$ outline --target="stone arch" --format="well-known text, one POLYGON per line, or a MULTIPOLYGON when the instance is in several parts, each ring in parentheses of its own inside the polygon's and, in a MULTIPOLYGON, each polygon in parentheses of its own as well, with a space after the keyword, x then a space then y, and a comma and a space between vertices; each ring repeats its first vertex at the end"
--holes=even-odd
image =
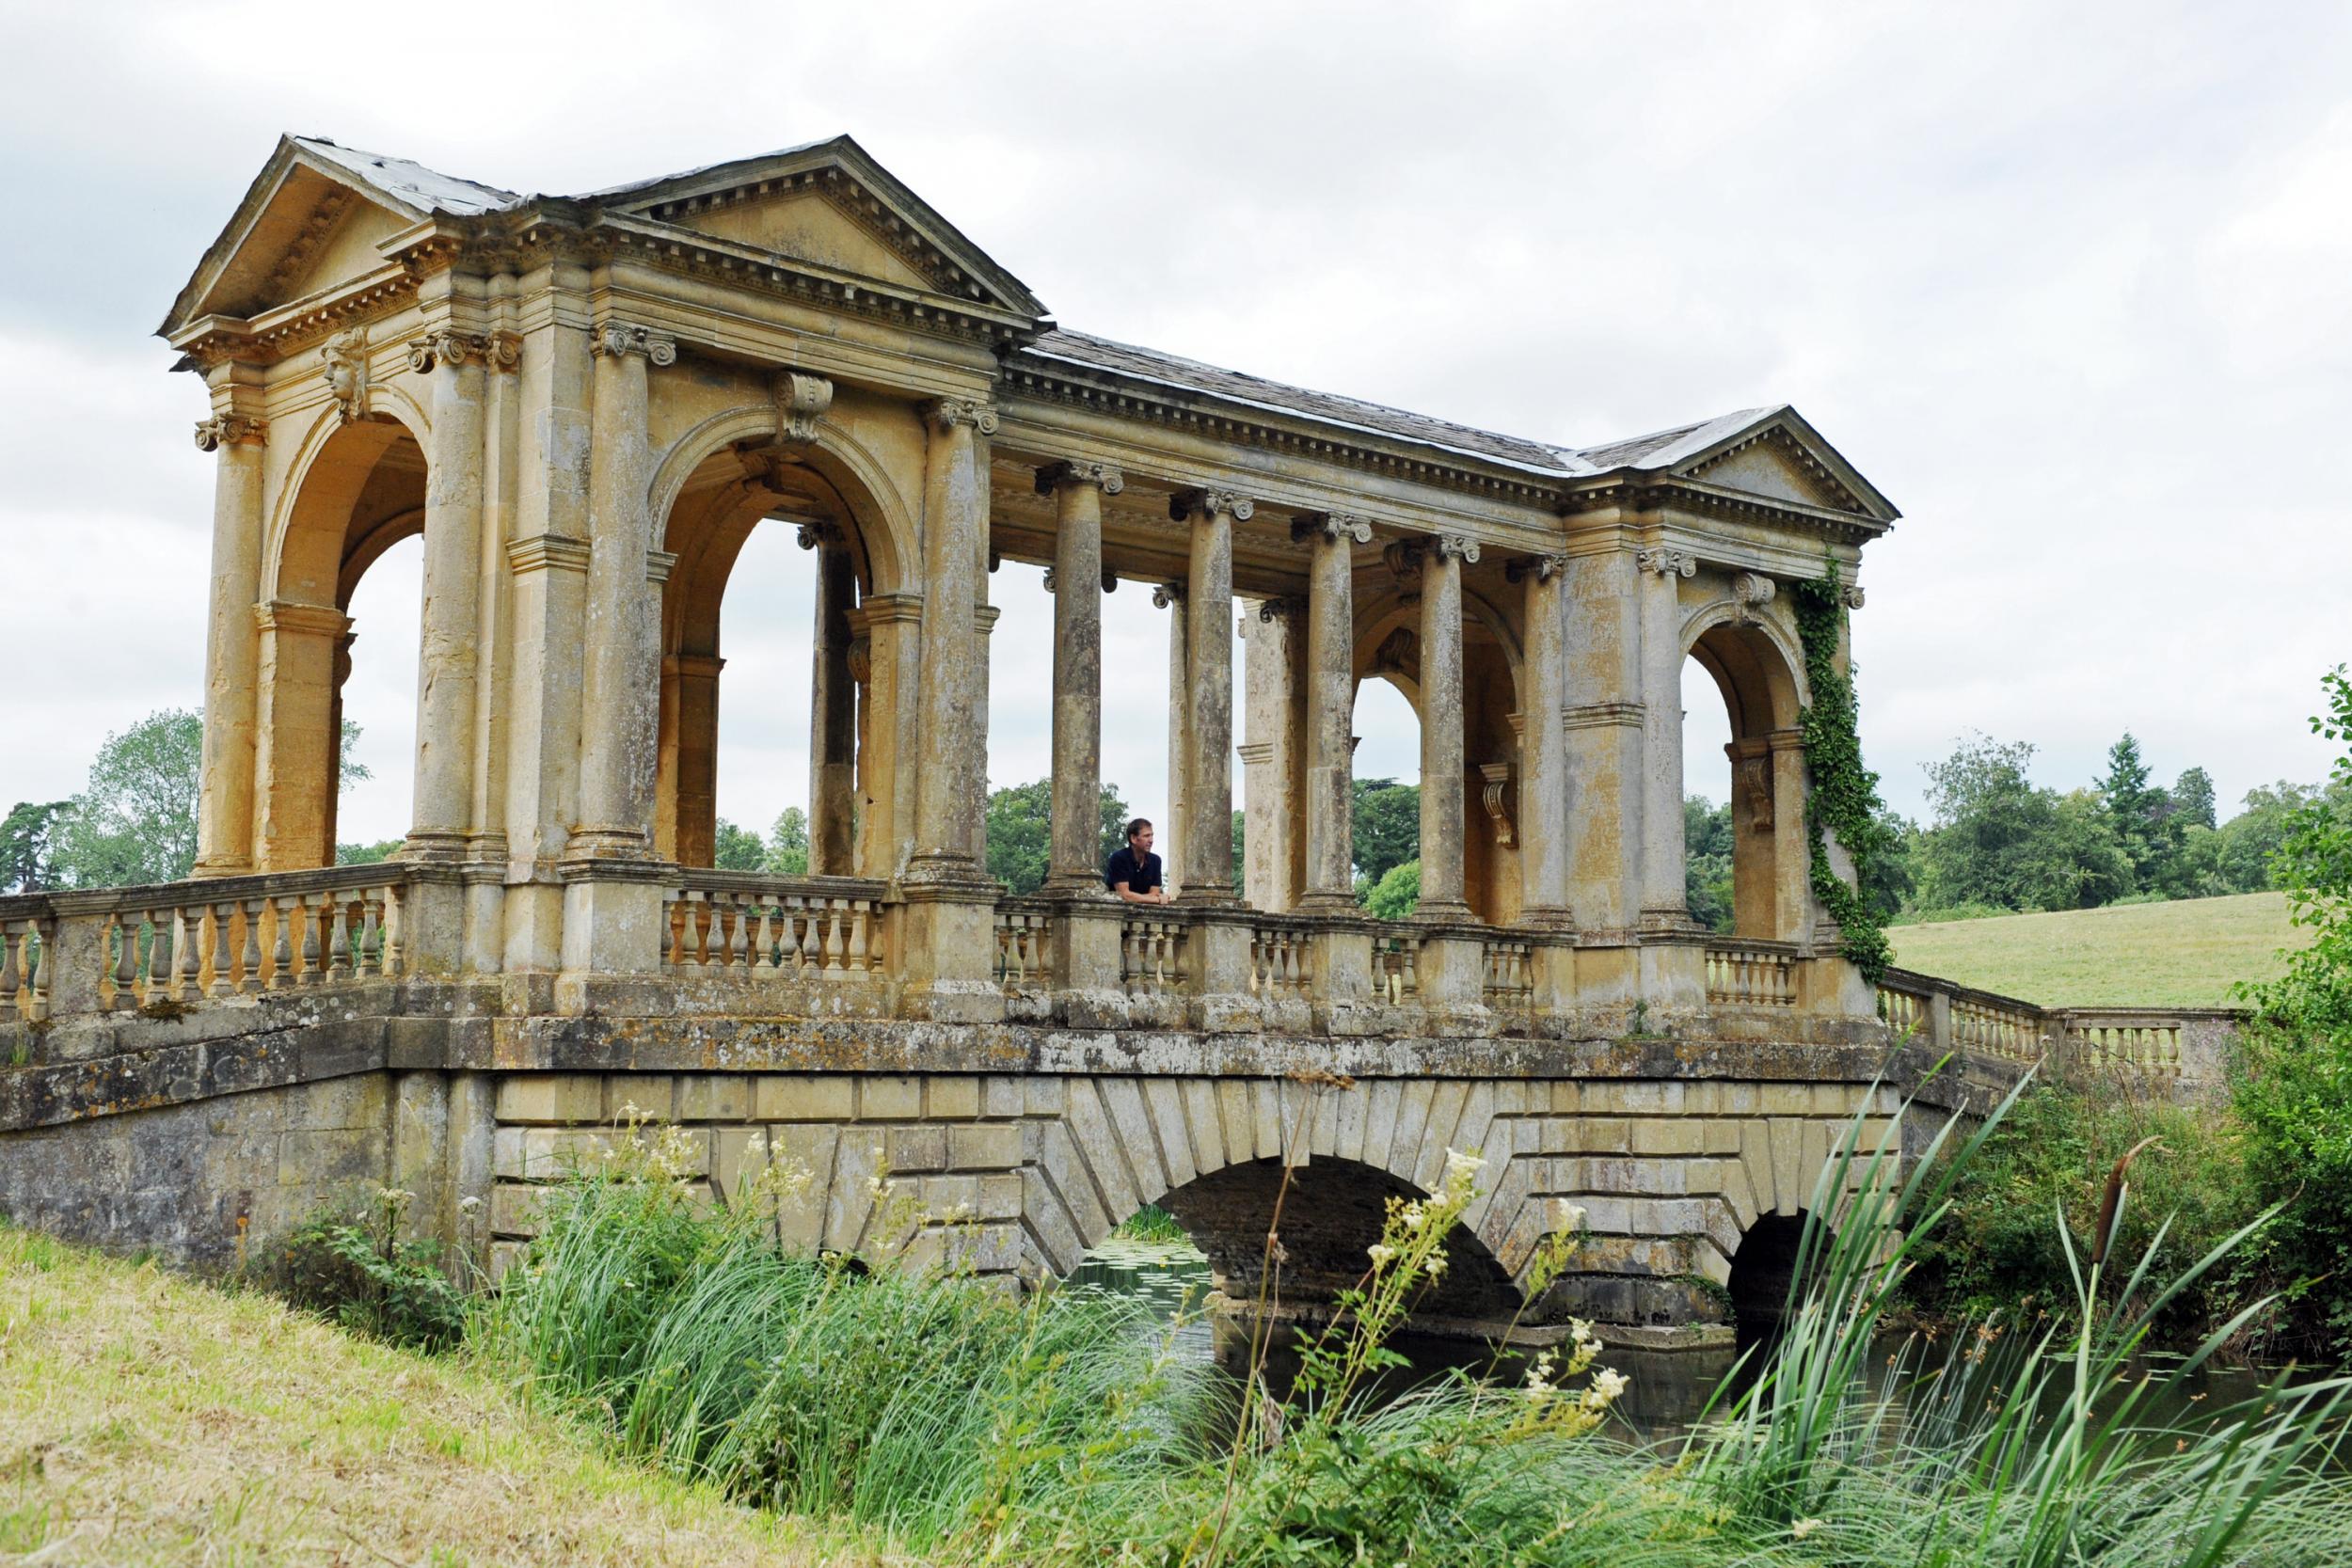
POLYGON ((289 870, 332 864, 336 838, 342 685, 349 672, 355 630, 347 613, 358 581, 386 549, 424 529, 429 448, 427 428, 413 402, 376 388, 370 417, 348 421, 331 405, 306 430, 275 510, 265 548, 254 634, 258 639, 255 748, 254 839, 257 870, 289 870))
MULTIPOLYGON (((1515 784, 1519 772, 1520 692, 1523 687, 1523 646, 1513 613, 1466 579, 1463 590, 1464 629, 1465 896, 1478 917, 1499 926, 1518 920, 1522 901, 1515 784)), ((1359 601, 1352 657, 1356 681, 1385 679, 1404 696, 1418 721, 1423 709, 1419 675, 1419 609, 1400 593, 1386 591, 1359 601)))
MULTIPOLYGON (((1282 1275, 1285 1300, 1311 1306, 1360 1276, 1391 1196, 1411 1201, 1441 1184, 1448 1148, 1480 1148, 1495 1136, 1498 1085, 1362 1080, 1347 1089, 1306 1086, 1286 1079, 1188 1079, 1104 1076, 1063 1079, 1059 1115, 1037 1126, 1024 1204, 1026 1246, 1039 1266, 1064 1275, 1145 1203, 1169 1208, 1209 1257, 1223 1289, 1235 1299, 1254 1299, 1274 1195, 1282 1188, 1286 1147, 1294 1151, 1280 1232, 1293 1262, 1282 1275)), ((1518 1303, 1516 1275, 1531 1250, 1525 1178, 1515 1173, 1506 1149, 1481 1173, 1482 1195, 1454 1240, 1448 1280, 1421 1307, 1424 1316, 1470 1319, 1509 1315, 1518 1303)))
POLYGON ((1731 737, 1726 749, 1733 844, 1733 931, 1743 938, 1804 941, 1814 923, 1810 889, 1810 847, 1804 827, 1805 775, 1799 726, 1808 697, 1802 649, 1777 604, 1741 598, 1737 592, 1699 606, 1681 624, 1681 647, 1711 678, 1725 706, 1731 737))
POLYGON ((1811 1221, 1810 1212, 1799 1211, 1793 1213, 1763 1213, 1745 1230, 1732 1258, 1726 1286, 1740 1340, 1744 1345, 1767 1338, 1783 1323, 1788 1298, 1796 1280, 1804 1229, 1811 1221))
POLYGON ((740 550, 763 520, 804 525, 804 540, 817 547, 820 586, 816 658, 823 714, 821 743, 837 784, 825 800, 811 799, 813 870, 878 875, 886 824, 894 817, 898 780, 882 776, 895 747, 876 744, 871 648, 860 659, 851 621, 858 605, 899 589, 919 557, 912 515, 885 466, 836 427, 821 423, 809 442, 781 442, 772 404, 741 405, 703 420, 672 443, 658 465, 648 491, 660 546, 674 557, 662 592, 656 837, 661 851, 686 864, 710 864, 715 846, 722 609, 740 550), (850 817, 871 829, 852 842, 850 817))

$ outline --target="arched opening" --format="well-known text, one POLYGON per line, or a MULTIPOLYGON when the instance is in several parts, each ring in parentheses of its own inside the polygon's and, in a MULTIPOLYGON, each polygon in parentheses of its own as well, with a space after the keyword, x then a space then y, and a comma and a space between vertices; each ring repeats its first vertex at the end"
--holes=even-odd
POLYGON ((1357 685, 1351 731, 1355 737, 1353 848, 1359 901, 1389 919, 1411 912, 1419 888, 1421 749, 1420 720, 1412 696, 1394 672, 1384 668, 1357 685))
POLYGON ((348 739, 339 775, 333 834, 337 863, 351 863, 386 857, 396 850, 413 820, 417 678, 423 564, 421 531, 393 541, 364 569, 344 608, 351 624, 340 703, 340 721, 348 739))
POLYGON ((666 517, 655 834, 657 850, 685 865, 801 875, 886 877, 903 861, 912 840, 912 790, 900 788, 894 760, 908 749, 918 605, 893 592, 897 555, 855 480, 813 450, 722 445, 687 472, 666 517))
MULTIPOLYGON (((1217 1289, 1229 1302, 1247 1309, 1263 1299, 1287 1312, 1311 1317, 1327 1311, 1339 1291, 1359 1284, 1369 1266, 1368 1248, 1379 1241, 1390 1199, 1411 1201, 1424 1196, 1408 1183, 1375 1166, 1343 1159, 1320 1157, 1286 1171, 1279 1158, 1261 1159, 1231 1164, 1170 1191, 1158 1201, 1178 1221, 1206 1257, 1217 1289), (1265 1275, 1269 1230, 1279 1235, 1274 1277, 1265 1275)), ((1507 1320, 1518 1306, 1518 1291, 1505 1270, 1468 1227, 1454 1230, 1446 1241, 1449 1264, 1439 1283, 1419 1300, 1418 1318, 1466 1323, 1507 1320)))
POLYGON ((1802 1212, 1793 1215, 1761 1213, 1745 1233, 1731 1262, 1728 1285, 1740 1345, 1765 1343, 1777 1333, 1783 1322, 1796 1276, 1807 1215, 1802 1212))
POLYGON ((1683 669, 1686 887, 1693 918, 1716 929, 1749 939, 1794 941, 1804 936, 1809 909, 1809 850, 1804 819, 1804 772, 1799 727, 1802 699, 1791 657, 1761 624, 1724 621, 1704 627, 1692 641, 1683 669), (1707 766, 1708 752, 1724 760, 1707 766))
POLYGON ((427 460, 416 437, 405 425, 381 416, 342 424, 326 436, 304 467, 284 516, 260 610, 255 816, 256 865, 271 872, 333 864, 339 839, 380 847, 408 831, 413 777, 421 569, 419 550, 397 548, 423 532, 427 460), (361 817, 343 831, 340 785, 342 723, 347 716, 361 723, 371 786, 353 800, 361 817), (383 654, 355 653, 364 625, 384 626, 383 654), (354 687, 355 657, 365 662, 367 676, 354 687), (347 711, 346 691, 357 696, 360 712, 347 711), (378 726, 382 739, 365 739, 370 724, 378 726))
MULTIPOLYGON (((1473 582, 1463 590, 1461 700, 1462 895, 1475 918, 1497 926, 1517 922, 1524 903, 1518 837, 1521 717, 1518 711, 1519 648, 1509 620, 1473 582)), ((1423 722, 1422 628, 1415 594, 1382 594, 1362 606, 1358 618, 1354 732, 1359 834, 1372 842, 1357 844, 1357 865, 1370 895, 1390 858, 1373 816, 1396 817, 1408 803, 1417 815, 1422 789, 1423 722), (1401 792, 1388 800, 1371 800, 1378 780, 1388 780, 1401 792)), ((1422 862, 1431 847, 1420 842, 1418 819, 1413 819, 1411 862, 1422 862)), ((1398 901, 1384 897, 1383 908, 1393 911, 1398 901)))

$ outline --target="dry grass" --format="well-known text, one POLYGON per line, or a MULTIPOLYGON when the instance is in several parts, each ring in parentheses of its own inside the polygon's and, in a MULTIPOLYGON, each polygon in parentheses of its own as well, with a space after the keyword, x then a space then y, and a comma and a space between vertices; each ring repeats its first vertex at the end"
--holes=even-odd
POLYGON ((584 1435, 523 1408, 508 1389, 482 1372, 363 1342, 258 1295, 216 1291, 155 1268, 111 1260, 0 1225, 0 1563, 146 1565, 242 1564, 563 1565, 879 1563, 893 1560, 840 1534, 760 1514, 601 1454, 584 1435))
POLYGON ((2229 989, 2234 981, 2270 977, 2280 972, 2279 947, 2306 945, 2310 936, 2289 924, 2284 894, 2263 894, 1892 927, 1889 932, 1900 967, 2047 1006, 2215 1006, 2230 1005, 2229 989))

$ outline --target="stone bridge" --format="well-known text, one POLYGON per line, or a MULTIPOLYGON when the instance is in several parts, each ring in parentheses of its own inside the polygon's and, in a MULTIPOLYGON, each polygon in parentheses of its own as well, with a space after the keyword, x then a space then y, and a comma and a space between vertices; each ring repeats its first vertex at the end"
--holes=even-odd
POLYGON ((162 332, 208 393, 196 444, 216 467, 198 858, 186 883, 0 896, 0 1209, 65 1233, 221 1266, 364 1184, 413 1188, 420 1228, 501 1261, 531 1230, 538 1184, 606 1138, 625 1105, 679 1128, 714 1197, 779 1158, 811 1173, 798 1241, 861 1255, 943 1253, 1005 1276, 1060 1273, 1143 1202, 1165 1202, 1245 1293, 1285 1173, 1286 1297, 1311 1302, 1353 1275, 1387 1196, 1427 1189, 1449 1147, 1483 1156, 1486 1187, 1436 1319, 1490 1320, 1509 1307, 1535 1243, 1582 1212, 1594 1238, 1536 1318, 1571 1310, 1629 1323, 1717 1318, 1804 1205, 1839 1126, 1918 1093, 1936 1117, 2037 1059, 2123 1056, 2162 1076, 2200 1052, 2209 1020, 2062 1015, 1900 975, 1867 984, 1814 887, 1852 868, 1815 803, 1803 725, 1820 673, 1845 671, 1865 550, 1896 509, 1793 408, 1752 409, 1594 446, 1526 440, 1245 375, 1061 327, 1020 280, 846 138, 575 198, 527 197, 319 140, 283 140, 172 307, 162 332), (814 558, 809 876, 713 870, 725 591, 752 531, 788 524, 814 558), (420 534, 424 551, 412 825, 391 863, 336 867, 337 758, 355 586, 390 546, 420 534), (1168 613, 1170 761, 1160 826, 1173 903, 1120 902, 1097 866, 1106 594, 1128 615, 1168 613), (1419 723, 1421 911, 1407 923, 1369 919, 1352 889, 1353 712, 1364 681, 1394 685, 1419 723), (1052 863, 1041 894, 1014 898, 984 870, 991 703, 1051 711, 1052 863), (1735 817, 1733 930, 1701 929, 1685 901, 1682 670, 1708 673, 1730 720, 1723 789, 1735 817), (990 691, 991 577, 1005 561, 1047 568, 1056 646, 1050 692, 990 691), (909 1196, 914 1233, 873 1202, 879 1182, 909 1196), (1236 886, 1230 828, 1238 794, 1248 853, 1236 886))

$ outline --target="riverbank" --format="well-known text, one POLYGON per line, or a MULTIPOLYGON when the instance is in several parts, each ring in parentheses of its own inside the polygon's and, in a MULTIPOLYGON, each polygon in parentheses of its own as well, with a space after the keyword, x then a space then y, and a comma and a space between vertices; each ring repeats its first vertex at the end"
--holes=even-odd
POLYGON ((155 1268, 105 1258, 0 1225, 0 1562, 143 1568, 249 1565, 471 1564, 695 1568, 903 1563, 842 1529, 736 1506, 715 1493, 617 1458, 591 1434, 524 1406, 502 1382, 459 1361, 407 1353, 362 1340, 257 1293, 217 1291, 155 1268))

